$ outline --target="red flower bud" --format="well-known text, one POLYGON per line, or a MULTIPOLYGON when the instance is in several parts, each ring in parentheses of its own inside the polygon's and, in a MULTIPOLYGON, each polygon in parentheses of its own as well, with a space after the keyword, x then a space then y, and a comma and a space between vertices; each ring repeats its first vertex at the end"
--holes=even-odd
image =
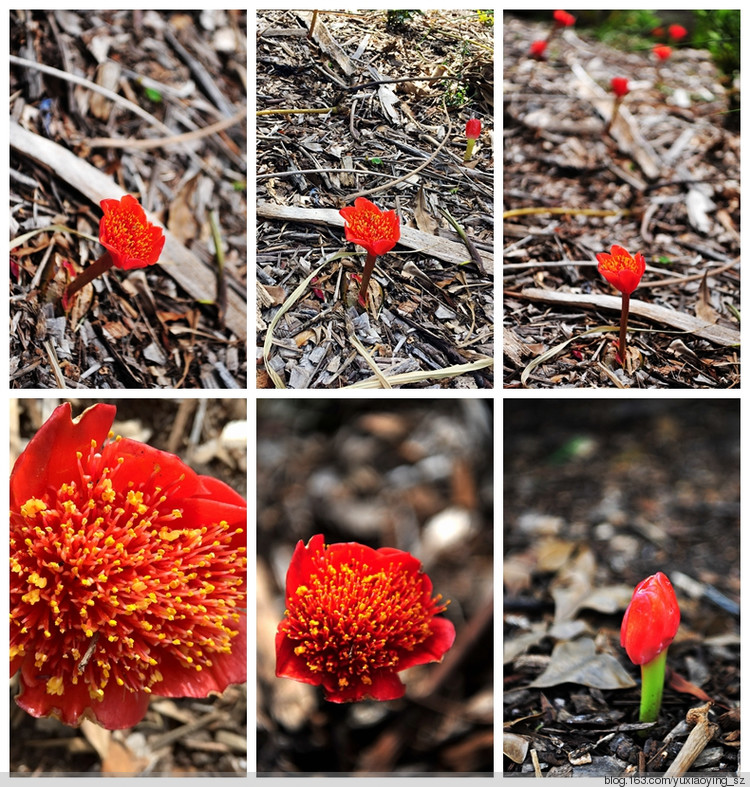
POLYGON ((479 119, 476 118, 472 118, 466 122, 466 135, 467 139, 471 139, 475 140, 478 139, 481 133, 481 123, 479 119))
POLYGON ((563 27, 572 26, 575 22, 575 17, 571 14, 563 10, 557 10, 553 12, 553 17, 558 26, 563 27))
POLYGON ((622 98, 629 92, 628 81, 626 78, 620 77, 614 77, 611 81, 611 87, 613 92, 618 98, 622 98))
POLYGON ((664 45, 656 45, 652 50, 654 54, 660 61, 664 61, 668 59, 671 55, 672 51, 671 47, 664 45))
POLYGON ((547 40, 536 40, 530 45, 529 54, 532 57, 536 59, 542 59, 546 50, 547 44, 547 40))
POLYGON ((672 643, 679 626, 680 614, 678 603, 672 586, 666 575, 660 571, 637 584, 623 619, 621 630, 621 643, 633 663, 641 665, 649 663, 672 643))
POLYGON ((633 258, 622 246, 612 245, 610 254, 604 253, 596 254, 599 272, 618 290, 628 295, 632 293, 637 287, 645 270, 645 259, 639 251, 633 258))
POLYGON ((687 36, 688 32, 686 28, 681 25, 677 24, 673 24, 669 26, 668 31, 669 35, 673 40, 678 41, 687 36))

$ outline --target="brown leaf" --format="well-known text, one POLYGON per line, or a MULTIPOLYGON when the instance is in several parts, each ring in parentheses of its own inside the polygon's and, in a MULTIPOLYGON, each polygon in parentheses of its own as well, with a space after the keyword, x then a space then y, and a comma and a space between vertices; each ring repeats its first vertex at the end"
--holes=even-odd
POLYGON ((414 215, 417 226, 420 231, 433 235, 437 233, 438 224, 429 211, 427 207, 422 186, 420 186, 417 197, 414 215))

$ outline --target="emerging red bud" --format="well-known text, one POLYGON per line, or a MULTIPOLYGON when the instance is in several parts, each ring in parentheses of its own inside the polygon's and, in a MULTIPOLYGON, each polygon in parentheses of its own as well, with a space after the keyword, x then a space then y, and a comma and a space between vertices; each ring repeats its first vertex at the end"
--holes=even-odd
POLYGON ((613 77, 611 81, 611 88, 614 94, 619 98, 623 98, 629 92, 628 81, 625 77, 613 77))
POLYGON ((530 45, 529 54, 533 59, 541 60, 544 56, 547 46, 547 40, 536 40, 530 45))
POLYGON ((670 38, 676 41, 678 41, 687 36, 688 32, 686 28, 681 25, 677 24, 671 24, 668 29, 668 33, 670 38))
POLYGON ((655 45, 652 51, 659 61, 664 61, 668 59, 671 55, 672 51, 671 47, 664 45, 655 45))
POLYGON ((626 649, 628 656, 634 664, 642 665, 650 662, 671 644, 679 627, 680 615, 678 603, 672 586, 666 575, 660 571, 638 583, 623 619, 621 630, 621 645, 626 649))
POLYGON ((481 133, 481 123, 479 119, 476 118, 472 118, 466 122, 466 135, 467 139, 471 139, 475 140, 478 139, 481 133))
POLYGON ((575 22, 575 17, 571 14, 563 10, 556 10, 553 14, 553 18, 558 26, 563 27, 572 26, 575 22))

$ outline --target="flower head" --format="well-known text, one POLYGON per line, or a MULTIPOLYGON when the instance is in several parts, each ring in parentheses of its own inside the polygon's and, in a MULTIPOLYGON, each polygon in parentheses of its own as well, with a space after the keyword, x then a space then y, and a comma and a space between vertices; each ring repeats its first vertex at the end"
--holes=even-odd
POLYGON ((629 295, 636 289, 645 270, 645 259, 639 251, 634 258, 622 247, 618 245, 613 245, 610 253, 597 253, 598 269, 608 282, 621 292, 629 295))
POLYGON ((634 664, 642 665, 650 662, 671 644, 679 627, 680 615, 678 603, 672 586, 666 575, 660 571, 637 584, 623 619, 621 630, 621 644, 634 664))
POLYGON ((664 61, 668 59, 671 55, 672 51, 671 47, 664 45, 655 45, 652 51, 659 61, 664 61))
POLYGON ((382 211, 375 205, 365 198, 360 197, 355 200, 355 205, 343 208, 339 212, 345 221, 345 234, 347 240, 365 248, 368 253, 377 256, 388 252, 394 247, 400 238, 400 221, 394 210, 382 211))
POLYGON ((623 98, 629 92, 628 81, 626 78, 620 77, 612 77, 611 84, 612 92, 619 98, 623 98))
POLYGON ((166 240, 161 229, 149 222, 143 209, 136 199, 130 195, 125 195, 122 200, 110 199, 102 200, 100 204, 104 214, 100 222, 99 233, 100 243, 109 251, 115 267, 127 270, 157 263, 166 240))
POLYGON ((396 673, 413 666, 440 660, 453 643, 456 632, 449 620, 436 616, 446 608, 440 596, 433 597, 431 581, 422 571, 420 562, 407 552, 391 548, 374 549, 357 543, 324 544, 324 535, 314 535, 306 546, 301 540, 296 546, 287 574, 285 619, 279 625, 276 640, 277 665, 276 675, 323 687, 328 700, 338 703, 365 699, 388 700, 402 697, 406 689, 396 673))
POLYGON ((110 729, 131 727, 145 715, 150 695, 202 697, 246 680, 246 501, 222 482, 195 473, 177 457, 131 439, 107 439, 116 408, 97 403, 73 421, 69 403, 60 405, 38 431, 14 465, 10 482, 10 641, 11 675, 20 670, 21 692, 15 701, 35 718, 51 715, 72 726, 89 717, 110 729))
POLYGON ((668 33, 670 38, 676 41, 678 41, 687 36, 688 32, 686 28, 681 25, 677 24, 673 24, 668 27, 668 33))
POLYGON ((532 42, 530 46, 529 53, 530 56, 538 60, 543 59, 547 46, 547 40, 537 40, 532 42))
POLYGON ((465 132, 467 139, 471 139, 475 140, 478 139, 481 133, 481 121, 476 118, 472 118, 467 121, 466 126, 465 132))
POLYGON ((563 27, 572 26, 575 22, 575 17, 571 14, 563 10, 554 10, 553 17, 557 25, 563 27))

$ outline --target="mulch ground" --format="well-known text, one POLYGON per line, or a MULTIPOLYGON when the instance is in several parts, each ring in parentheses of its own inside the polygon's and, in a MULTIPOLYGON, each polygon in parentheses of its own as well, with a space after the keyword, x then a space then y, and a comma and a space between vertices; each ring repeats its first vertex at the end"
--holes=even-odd
POLYGON ((246 388, 246 151, 246 18, 243 12, 13 11, 10 16, 10 51, 16 59, 10 66, 11 152, 11 215, 10 385, 15 388, 246 388), (118 198, 123 190, 137 197, 150 216, 168 229, 167 244, 158 264, 130 272, 112 270, 82 289, 67 313, 61 306, 66 260, 79 271, 103 254, 97 240, 101 198, 118 198), (90 89, 91 83, 111 90, 117 102, 90 89), (57 69, 50 75, 35 65, 57 69))
MULTIPOLYGON (((110 731, 86 721, 80 728, 69 727, 52 718, 36 719, 10 701, 10 769, 13 773, 35 775, 87 774, 128 775, 165 774, 175 776, 244 774, 247 770, 247 706, 246 685, 230 685, 224 693, 200 699, 154 697, 144 719, 132 729, 110 731)), ((118 407, 113 431, 178 455, 197 472, 220 479, 245 497, 247 493, 247 429, 228 428, 247 421, 245 400, 136 400, 120 399, 110 402, 118 407)), ((23 399, 11 401, 10 429, 12 462, 59 402, 48 399, 23 399)), ((71 400, 74 417, 80 414, 91 401, 71 400)), ((18 693, 17 677, 11 679, 10 698, 18 693)))
POLYGON ((546 38, 551 28, 507 15, 504 22, 504 251, 504 378, 506 387, 729 388, 739 385, 739 136, 737 112, 730 111, 731 86, 723 82, 707 51, 678 47, 667 62, 657 65, 651 51, 622 51, 598 42, 584 30, 568 29, 550 41, 547 61, 537 62, 527 55, 532 41, 546 38), (632 296, 629 341, 633 351, 623 369, 611 350, 616 333, 591 330, 619 324, 619 300, 605 297, 614 292, 596 271, 596 252, 608 252, 614 243, 645 255, 647 266, 641 285, 632 296), (630 90, 609 134, 604 130, 612 112, 611 78, 628 77, 630 90))
POLYGON ((492 18, 473 11, 318 13, 311 37, 312 12, 259 11, 257 36, 257 167, 258 387, 336 388, 359 384, 486 388, 492 386, 493 304, 493 35, 492 18), (381 209, 395 209, 403 225, 401 243, 379 258, 371 284, 367 309, 358 308, 349 283, 363 269, 363 251, 346 242, 339 210, 359 196, 367 197, 381 209), (484 129, 470 162, 463 163, 465 124, 470 117, 480 118, 484 129))
POLYGON ((689 772, 736 772, 740 742, 739 595, 740 591, 739 510, 739 401, 559 401, 553 412, 542 402, 505 401, 504 490, 504 702, 506 773, 534 775, 534 756, 542 776, 607 776, 666 772, 686 745, 690 712, 703 714, 712 733, 689 772), (636 584, 661 570, 673 583, 681 611, 680 627, 667 655, 667 676, 660 718, 642 735, 639 731, 640 673, 620 645, 621 620, 636 584))
POLYGON ((379 404, 362 399, 329 401, 318 399, 258 400, 257 733, 258 772, 284 774, 409 774, 493 772, 493 691, 492 554, 492 413, 489 401, 464 400, 459 408, 447 401, 408 400, 379 404), (328 543, 355 541, 376 548, 389 546, 409 551, 421 561, 434 589, 450 602, 445 613, 456 627, 456 641, 439 664, 428 664, 399 673, 408 688, 402 700, 337 704, 324 700, 322 688, 275 676, 275 634, 285 610, 285 578, 294 546, 320 532, 328 543))

